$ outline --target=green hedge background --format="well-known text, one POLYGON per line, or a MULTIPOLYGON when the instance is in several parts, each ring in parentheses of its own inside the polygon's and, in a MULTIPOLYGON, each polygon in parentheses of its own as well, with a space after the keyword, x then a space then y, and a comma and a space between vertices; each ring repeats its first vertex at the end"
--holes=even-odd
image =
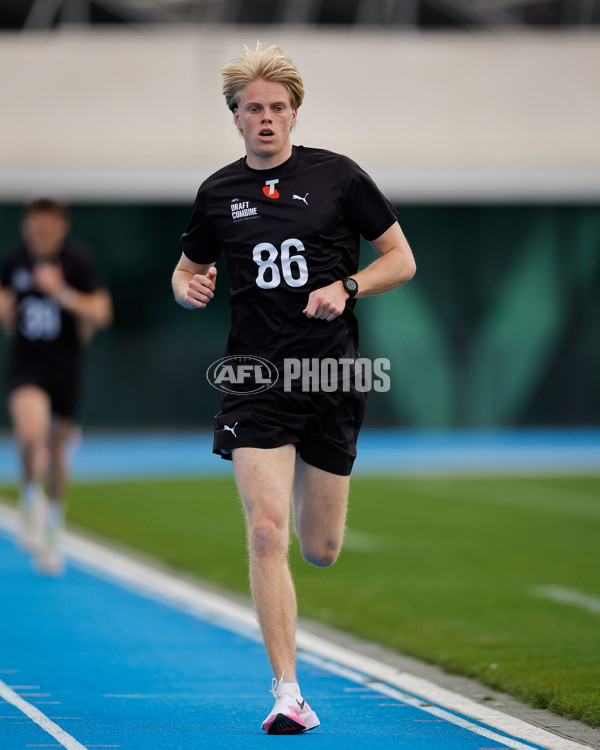
MULTIPOLYGON (((366 425, 420 428, 599 425, 600 417, 600 206, 502 205, 400 206, 398 217, 417 259, 418 273, 406 287, 358 302, 356 310, 361 322, 361 354, 391 359, 391 391, 370 394, 366 425)), ((222 355, 229 326, 228 279, 224 262, 220 264, 218 293, 206 311, 184 311, 171 299, 170 276, 180 254, 179 237, 188 222, 191 205, 126 204, 74 204, 72 235, 92 246, 115 301, 115 324, 97 336, 88 353, 83 422, 93 428, 209 428, 219 405, 219 394, 205 380, 206 367, 222 355)), ((19 241, 21 205, 0 204, 0 255, 19 241)), ((362 266, 376 257, 367 242, 362 249, 362 266)), ((0 411, 0 429, 9 428, 4 399, 0 411)), ((1 337, 0 356, 5 362, 7 339, 1 337)))

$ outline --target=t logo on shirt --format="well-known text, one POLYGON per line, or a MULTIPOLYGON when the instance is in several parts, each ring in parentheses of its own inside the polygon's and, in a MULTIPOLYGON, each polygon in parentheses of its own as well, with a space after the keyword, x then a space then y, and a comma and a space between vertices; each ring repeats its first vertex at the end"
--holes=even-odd
POLYGON ((263 192, 268 198, 276 199, 280 197, 280 193, 276 190, 275 186, 279 181, 277 178, 272 180, 268 180, 263 188, 263 192))

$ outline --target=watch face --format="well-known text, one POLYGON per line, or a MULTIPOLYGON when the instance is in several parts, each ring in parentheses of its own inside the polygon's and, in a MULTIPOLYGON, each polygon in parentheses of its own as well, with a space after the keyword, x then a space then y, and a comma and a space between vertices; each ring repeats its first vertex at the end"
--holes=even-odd
POLYGON ((346 290, 349 294, 355 294, 358 290, 358 284, 354 279, 350 278, 346 278, 344 281, 344 286, 346 290))

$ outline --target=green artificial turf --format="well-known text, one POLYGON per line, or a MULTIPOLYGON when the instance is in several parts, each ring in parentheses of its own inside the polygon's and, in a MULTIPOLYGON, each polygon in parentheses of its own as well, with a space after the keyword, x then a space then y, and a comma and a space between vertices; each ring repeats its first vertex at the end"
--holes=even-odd
MULTIPOLYGON (((290 556, 302 616, 319 620, 444 667, 448 671, 475 677, 493 689, 502 690, 535 705, 600 727, 600 613, 540 597, 539 586, 559 587, 600 599, 600 476, 532 478, 355 478, 352 483, 346 543, 339 561, 331 569, 316 569, 303 562, 295 543, 290 556)), ((151 555, 175 567, 235 591, 247 592, 247 562, 243 516, 232 479, 200 479, 76 485, 71 492, 68 522, 151 555)))

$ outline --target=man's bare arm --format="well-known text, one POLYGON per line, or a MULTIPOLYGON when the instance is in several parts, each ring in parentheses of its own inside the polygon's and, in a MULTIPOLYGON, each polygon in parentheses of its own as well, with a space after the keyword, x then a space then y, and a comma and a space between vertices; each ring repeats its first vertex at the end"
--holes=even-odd
MULTIPOLYGON (((409 281, 416 273, 416 266, 411 249, 397 221, 388 230, 371 242, 379 257, 368 267, 351 276, 358 282, 358 297, 364 297, 389 291, 409 281)), ((304 313, 308 317, 332 320, 341 315, 349 298, 340 279, 327 286, 311 292, 304 313)))
POLYGON ((172 286, 176 302, 183 307, 190 309, 204 308, 214 296, 217 270, 213 264, 198 264, 191 261, 183 253, 172 275, 172 286))
POLYGON ((369 296, 391 290, 403 284, 412 279, 416 271, 416 264, 410 247, 397 221, 383 235, 370 242, 380 257, 366 268, 353 275, 359 286, 357 297, 369 296))
POLYGON ((113 322, 113 310, 111 297, 107 289, 99 289, 90 293, 86 293, 66 287, 57 299, 63 308, 77 317, 85 327, 94 331, 108 327, 113 322))
POLYGON ((0 286, 0 324, 4 330, 8 335, 12 334, 17 316, 15 296, 11 289, 8 289, 0 286))

